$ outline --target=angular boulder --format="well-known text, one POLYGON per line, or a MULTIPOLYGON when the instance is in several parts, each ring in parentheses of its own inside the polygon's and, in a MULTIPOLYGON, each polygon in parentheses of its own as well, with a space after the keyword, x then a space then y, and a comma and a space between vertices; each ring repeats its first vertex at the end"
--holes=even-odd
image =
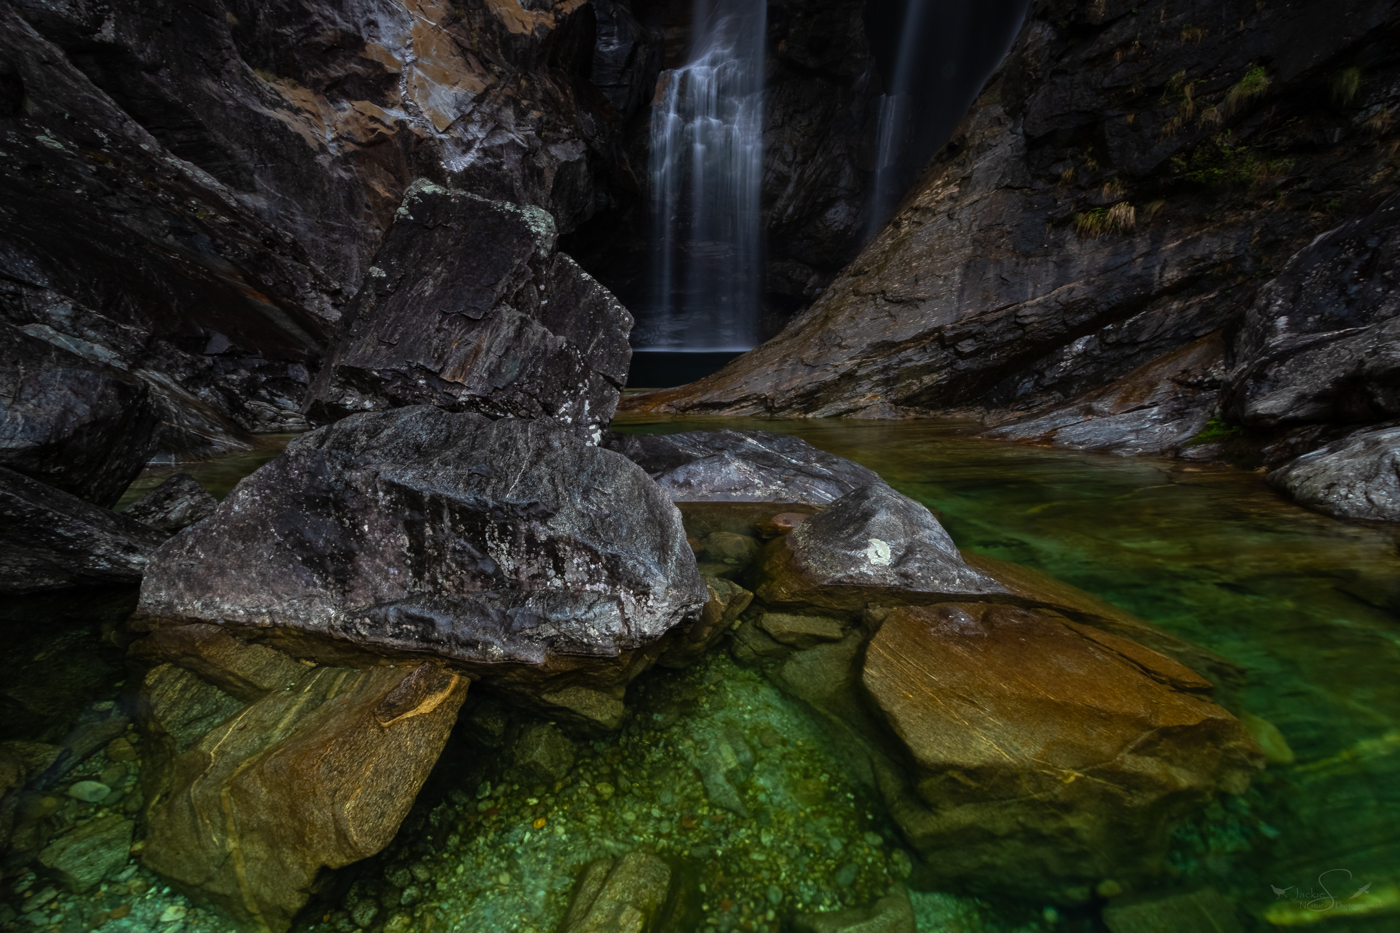
POLYGON ((634 851, 614 859, 601 859, 591 863, 585 868, 576 886, 572 903, 557 933, 668 933, 677 927, 672 902, 672 871, 665 861, 650 852, 634 851))
POLYGON ((244 644, 214 627, 187 626, 200 632, 156 633, 142 656, 158 662, 142 679, 142 725, 148 736, 146 842, 142 855, 145 866, 216 904, 242 924, 258 929, 283 932, 306 902, 319 872, 372 856, 391 841, 442 750, 467 692, 468 679, 430 661, 355 669, 301 665, 262 646, 244 644))
POLYGON ((1400 423, 1391 423, 1377 428, 1361 431, 1298 458, 1269 475, 1270 482, 1286 491, 1301 504, 1336 517, 1400 522, 1400 423))
POLYGON ((878 474, 861 465, 823 451, 797 437, 769 432, 725 430, 656 435, 613 434, 608 442, 609 448, 618 451, 646 470, 675 502, 778 502, 824 506, 863 486, 883 483, 878 474))
POLYGON ((908 786, 888 768, 880 769, 881 788, 904 831, 939 877, 977 889, 1070 903, 1087 900, 1096 884, 1109 878, 1127 886, 1157 873, 1177 822, 1219 792, 1242 793, 1263 761, 1262 752, 1237 719, 1208 700, 1210 684, 1182 665, 1128 640, 1073 622, 1054 612, 975 602, 893 609, 869 644, 862 672, 863 686, 913 765, 908 786))
POLYGON ((353 412, 426 404, 453 411, 478 412, 493 417, 552 418, 596 439, 613 415, 629 367, 632 318, 616 299, 566 255, 557 252, 554 222, 546 211, 446 189, 421 180, 410 186, 362 285, 333 337, 326 361, 307 396, 311 415, 325 422, 353 412))
POLYGON ((61 835, 40 852, 38 861, 58 876, 73 893, 81 895, 96 886, 109 875, 127 864, 135 827, 133 822, 118 813, 110 813, 73 828, 61 835))
POLYGON ((0 321, 0 466, 36 479, 101 507, 112 506, 154 453, 159 443, 161 411, 145 382, 116 368, 81 357, 0 321))
POLYGON ((168 534, 173 534, 212 515, 218 504, 217 500, 187 473, 178 473, 161 483, 141 498, 124 509, 121 514, 168 534))
POLYGON ((965 563, 949 536, 927 508, 881 483, 866 486, 846 495, 801 524, 789 534, 769 544, 763 564, 764 581, 756 592, 759 598, 773 607, 810 605, 855 611, 874 601, 894 599, 901 602, 927 602, 970 597, 1010 596, 1008 589, 965 563))
MULTIPOLYGON (((157 553, 143 584, 137 619, 146 626, 211 622, 297 644, 297 652, 331 662, 352 657, 433 655, 486 676, 521 675, 521 666, 549 675, 592 665, 618 672, 618 658, 658 642, 668 631, 697 617, 708 597, 675 507, 644 473, 618 454, 588 445, 556 422, 489 418, 423 406, 353 416, 294 440, 283 455, 245 479, 209 519, 175 537, 157 553)), ((582 684, 559 682, 550 689, 582 689, 582 684)))
POLYGON ((149 556, 166 537, 153 528, 18 473, 0 467, 0 594, 35 593, 87 585, 134 585, 141 580, 149 556))

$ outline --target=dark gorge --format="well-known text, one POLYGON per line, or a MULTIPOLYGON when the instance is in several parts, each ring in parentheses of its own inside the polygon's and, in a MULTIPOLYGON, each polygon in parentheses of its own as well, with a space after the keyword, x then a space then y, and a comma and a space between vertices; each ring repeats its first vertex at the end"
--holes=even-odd
POLYGON ((1389 931, 1400 917, 1400 301, 1392 249, 1400 240, 1400 3, 798 0, 0 0, 0 836, 0 928, 41 933, 952 933, 1181 933, 1276 930, 1389 931))

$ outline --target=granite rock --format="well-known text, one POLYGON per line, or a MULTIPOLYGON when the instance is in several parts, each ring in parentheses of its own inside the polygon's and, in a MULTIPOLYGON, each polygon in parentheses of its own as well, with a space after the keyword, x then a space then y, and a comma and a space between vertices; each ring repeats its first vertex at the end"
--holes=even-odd
POLYGON ((126 507, 121 514, 168 534, 173 534, 212 515, 219 502, 188 473, 179 473, 172 476, 126 507))

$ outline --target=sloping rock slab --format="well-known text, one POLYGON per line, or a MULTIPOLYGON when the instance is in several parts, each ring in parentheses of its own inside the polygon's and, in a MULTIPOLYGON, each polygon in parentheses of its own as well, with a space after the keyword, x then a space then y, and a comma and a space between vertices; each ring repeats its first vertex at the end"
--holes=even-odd
MULTIPOLYGON (((392 839, 441 752, 467 692, 468 679, 429 662, 355 670, 329 667, 303 668, 300 676, 218 722, 172 761, 151 763, 166 782, 148 811, 143 861, 149 868, 218 905, 241 922, 259 929, 285 931, 307 898, 322 867, 337 868, 377 853, 392 839)), ((160 697, 178 702, 191 690, 160 690, 161 680, 191 678, 172 663, 155 668, 143 684, 148 720, 160 721, 183 712, 163 707, 160 697)), ((204 684, 196 692, 217 693, 215 686, 204 684)))
POLYGON ((665 933, 680 928, 675 917, 672 872, 666 862, 650 852, 633 851, 615 859, 603 859, 590 863, 584 870, 576 886, 573 901, 557 933, 665 933))
POLYGON ((1378 428, 1359 432, 1295 460, 1270 475, 1270 482, 1285 490, 1301 504, 1336 517, 1400 522, 1400 423, 1392 423, 1378 428))
POLYGON ((302 642, 300 650, 333 661, 338 646, 391 654, 431 654, 464 664, 541 663, 558 654, 605 659, 655 642, 677 625, 695 619, 708 598, 676 508, 639 468, 617 454, 588 445, 557 423, 449 413, 425 406, 352 416, 295 440, 282 456, 245 479, 210 518, 178 535, 157 553, 144 581, 138 613, 147 625, 204 621, 251 629, 275 629, 302 642))
POLYGON ((548 212, 417 182, 411 185, 360 289, 336 332, 327 361, 308 395, 310 412, 321 420, 332 420, 352 412, 422 404, 498 417, 551 418, 580 427, 596 439, 613 414, 629 367, 632 318, 617 300, 567 256, 556 251, 556 230, 548 212))
MULTIPOLYGON (((1124 639, 1072 622, 1053 612, 979 603, 949 604, 933 607, 906 607, 891 611, 868 647, 862 677, 864 686, 914 764, 913 797, 891 807, 905 831, 941 879, 1001 893, 1071 902, 1087 900, 1094 885, 1107 878, 1128 885, 1157 872, 1177 821, 1220 791, 1242 793, 1264 757, 1241 723, 1204 697, 1211 685, 1180 664, 1124 639)), ((889 797, 899 797, 886 775, 882 788, 889 797)))
POLYGON ((764 582, 757 591, 758 597, 771 606, 800 606, 805 604, 856 611, 873 601, 892 598, 901 602, 942 601, 961 598, 1012 595, 1003 585, 966 564, 947 533, 926 507, 880 483, 852 491, 768 546, 763 565, 764 582))
POLYGON ((121 514, 169 534, 173 534, 212 515, 218 504, 217 500, 187 473, 178 473, 166 480, 123 510, 121 514))
POLYGON ((166 537, 155 529, 15 472, 0 468, 0 594, 34 593, 85 585, 134 585, 141 580, 149 556, 166 537))
POLYGON ((745 432, 725 430, 659 435, 613 434, 607 445, 621 453, 645 469, 675 502, 780 502, 824 506, 861 487, 883 483, 878 474, 858 464, 820 450, 800 438, 769 432, 745 432))
POLYGON ((0 321, 0 466, 25 474, 99 506, 112 507, 157 448, 161 423, 160 409, 144 382, 113 367, 82 358, 0 321))

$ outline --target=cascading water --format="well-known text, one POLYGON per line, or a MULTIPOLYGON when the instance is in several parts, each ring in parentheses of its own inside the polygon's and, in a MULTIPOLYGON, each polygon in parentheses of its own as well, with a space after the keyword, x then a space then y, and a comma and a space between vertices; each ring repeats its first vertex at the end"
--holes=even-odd
POLYGON ((888 217, 902 191, 904 158, 911 147, 909 132, 916 109, 914 86, 925 15, 931 0, 909 0, 900 25, 900 39, 895 59, 894 77, 888 92, 879 100, 877 161, 870 215, 873 233, 888 217))
POLYGON ((766 4, 749 0, 696 0, 695 37, 689 63, 661 74, 659 99, 652 121, 649 178, 654 218, 653 305, 634 337, 640 350, 742 351, 758 343, 763 252, 760 210, 762 159, 764 39, 766 27, 766 4))

